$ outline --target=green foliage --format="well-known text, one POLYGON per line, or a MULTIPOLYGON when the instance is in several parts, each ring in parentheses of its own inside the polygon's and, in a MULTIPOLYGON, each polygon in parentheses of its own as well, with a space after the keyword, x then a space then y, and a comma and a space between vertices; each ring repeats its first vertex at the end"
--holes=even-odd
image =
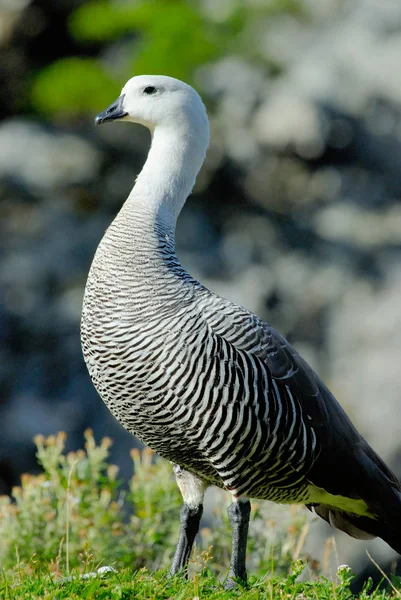
POLYGON ((100 62, 93 59, 73 57, 58 60, 39 73, 34 81, 31 92, 31 99, 35 108, 41 112, 50 113, 58 112, 66 114, 73 114, 80 112, 92 111, 96 107, 100 110, 109 105, 114 97, 118 97, 121 87, 121 82, 117 82, 102 66, 100 62))
POLYGON ((135 474, 130 483, 130 492, 125 499, 117 479, 117 468, 106 463, 111 441, 106 438, 97 447, 91 433, 86 432, 86 453, 82 450, 64 455, 65 434, 61 433, 46 440, 39 435, 35 440, 38 447, 38 459, 45 472, 39 476, 23 475, 20 487, 13 489, 14 504, 7 496, 0 499, 0 564, 6 569, 12 567, 16 560, 26 563, 33 557, 38 568, 63 563, 66 568, 82 566, 82 561, 92 557, 91 562, 98 565, 116 563, 140 568, 145 564, 153 568, 167 563, 166 551, 173 547, 178 531, 178 510, 180 498, 169 464, 164 461, 153 463, 153 454, 147 449, 142 454, 134 450, 135 474))
POLYGON ((185 0, 146 0, 141 2, 117 4, 101 0, 82 5, 71 17, 71 31, 75 38, 84 41, 109 41, 131 33, 141 34, 130 46, 130 58, 127 62, 129 74, 153 72, 183 78, 190 78, 195 67, 218 56, 224 48, 224 41, 219 35, 218 29, 204 18, 195 6, 185 0))
POLYGON ((72 36, 82 44, 93 43, 104 45, 126 38, 121 53, 123 57, 111 70, 101 59, 65 58, 56 61, 44 69, 35 79, 31 96, 34 107, 41 112, 52 113, 76 113, 108 105, 113 97, 118 95, 123 83, 135 73, 150 73, 170 75, 190 81, 194 68, 217 57, 224 51, 226 41, 232 32, 227 27, 224 37, 222 29, 204 18, 194 3, 183 0, 149 0, 122 2, 96 0, 84 4, 75 10, 70 19, 70 31, 72 36))

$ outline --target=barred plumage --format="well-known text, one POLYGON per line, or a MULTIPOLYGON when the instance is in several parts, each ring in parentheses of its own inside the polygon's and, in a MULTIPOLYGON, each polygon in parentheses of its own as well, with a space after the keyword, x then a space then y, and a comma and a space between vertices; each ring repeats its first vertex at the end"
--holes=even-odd
POLYGON ((185 568, 202 509, 203 493, 210 484, 230 491, 235 502, 229 514, 233 525, 233 552, 229 582, 238 577, 245 579, 245 549, 249 504, 246 497, 264 498, 278 502, 304 502, 335 526, 358 538, 380 535, 398 550, 401 546, 398 538, 401 501, 400 483, 358 433, 322 381, 279 333, 247 310, 211 293, 185 271, 176 257, 174 240, 175 222, 202 163, 208 141, 207 115, 196 92, 181 82, 166 77, 144 76, 131 79, 118 101, 98 117, 99 122, 122 117, 148 125, 154 134, 148 160, 131 194, 99 245, 88 279, 82 317, 83 352, 94 383, 100 395, 123 426, 173 464, 184 499, 181 534, 171 572, 185 568), (157 88, 148 99, 145 88, 157 88))

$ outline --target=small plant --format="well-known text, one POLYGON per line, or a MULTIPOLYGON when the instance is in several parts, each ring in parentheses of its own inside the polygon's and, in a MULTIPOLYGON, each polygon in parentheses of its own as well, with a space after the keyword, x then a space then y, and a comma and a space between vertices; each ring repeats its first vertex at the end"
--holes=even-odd
POLYGON ((87 430, 85 450, 63 454, 66 438, 63 432, 46 439, 36 435, 37 455, 44 472, 39 475, 22 475, 20 487, 13 488, 12 499, 3 496, 0 500, 0 564, 6 569, 14 566, 18 555, 18 562, 27 564, 34 556, 36 566, 45 567, 50 565, 56 571, 79 567, 83 571, 90 569, 95 565, 117 563, 121 566, 156 568, 166 564, 165 552, 169 544, 173 545, 178 532, 177 516, 180 498, 169 464, 164 461, 154 461, 152 451, 132 451, 135 473, 130 483, 130 492, 123 491, 117 478, 118 467, 106 464, 112 440, 105 438, 97 446, 91 432, 87 430))

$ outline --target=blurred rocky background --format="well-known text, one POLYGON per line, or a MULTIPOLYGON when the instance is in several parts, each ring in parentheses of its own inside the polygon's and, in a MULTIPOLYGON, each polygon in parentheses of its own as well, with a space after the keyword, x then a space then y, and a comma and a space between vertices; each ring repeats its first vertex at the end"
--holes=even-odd
MULTIPOLYGON (((0 493, 7 493, 23 471, 35 470, 33 435, 67 431, 71 448, 80 445, 84 428, 92 427, 97 438, 107 434, 115 439, 112 459, 128 474, 128 448, 136 443, 115 423, 92 387, 81 354, 79 336, 81 302, 88 268, 99 240, 128 193, 144 161, 149 144, 148 133, 137 126, 93 127, 93 116, 113 101, 129 76, 146 72, 180 77, 196 86, 207 104, 212 125, 212 143, 194 195, 183 211, 178 230, 178 254, 187 269, 213 290, 253 310, 285 334, 327 382, 362 433, 401 476, 401 46, 401 3, 397 0, 144 0, 0 0, 0 245, 0 493)), ((336 537, 339 560, 359 569, 368 562, 362 545, 340 534, 336 537)), ((317 558, 331 530, 315 523, 306 548, 317 558)), ((370 551, 381 564, 394 558, 383 542, 369 543, 370 551)))

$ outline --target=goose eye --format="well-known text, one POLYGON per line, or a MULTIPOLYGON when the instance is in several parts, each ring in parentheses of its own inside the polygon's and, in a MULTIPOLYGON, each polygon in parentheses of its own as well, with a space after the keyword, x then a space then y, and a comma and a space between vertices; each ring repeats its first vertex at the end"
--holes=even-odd
POLYGON ((146 86, 143 91, 144 93, 149 95, 153 94, 157 91, 155 87, 153 86, 146 86))

